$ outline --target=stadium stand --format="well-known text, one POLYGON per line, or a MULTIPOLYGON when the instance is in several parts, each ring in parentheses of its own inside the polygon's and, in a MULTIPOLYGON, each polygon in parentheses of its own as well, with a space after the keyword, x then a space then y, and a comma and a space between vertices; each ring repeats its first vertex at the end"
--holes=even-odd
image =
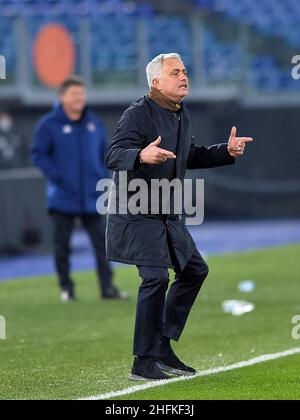
MULTIPOLYGON (((62 23, 69 29, 77 46, 80 42, 80 18, 87 18, 90 29, 92 79, 94 83, 111 85, 122 79, 124 84, 133 84, 137 81, 139 40, 137 33, 140 24, 147 28, 147 43, 146 47, 149 59, 162 51, 173 50, 179 52, 184 58, 190 72, 195 71, 194 45, 195 41, 191 19, 189 15, 163 14, 157 7, 158 2, 139 2, 120 0, 67 0, 63 2, 56 0, 0 0, 0 53, 6 57, 10 75, 15 72, 17 58, 14 20, 21 17, 27 20, 31 41, 43 24, 55 21, 62 23)), ((220 27, 231 26, 250 31, 251 39, 247 58, 248 70, 245 79, 251 89, 269 92, 299 90, 298 86, 290 76, 290 63, 286 59, 287 54, 292 56, 300 42, 300 3, 296 0, 287 0, 283 2, 276 0, 263 0, 258 3, 247 0, 236 2, 232 0, 190 0, 196 11, 200 11, 204 28, 201 34, 203 48, 201 61, 203 65, 204 81, 208 83, 237 83, 241 80, 244 55, 243 47, 238 31, 235 37, 227 38, 210 23, 215 21, 220 27), (269 50, 270 42, 276 42, 276 51, 269 50)))
MULTIPOLYGON (((300 44, 300 31, 299 27, 300 19, 300 3, 296 0, 287 0, 283 2, 276 0, 263 0, 259 2, 254 2, 250 0, 240 0, 238 3, 233 0, 192 0, 193 5, 200 9, 221 14, 224 20, 228 20, 236 23, 245 25, 262 37, 271 37, 282 40, 285 44, 285 48, 293 50, 298 48, 300 44)), ((250 59, 250 64, 249 80, 251 85, 256 89, 286 91, 299 89, 290 76, 290 69, 280 63, 280 60, 269 51, 268 53, 254 54, 250 59)))
POLYGON ((4 56, 6 60, 7 72, 10 78, 14 77, 16 69, 16 34, 13 27, 14 23, 13 19, 0 16, 0 54, 4 56))
POLYGON ((286 0, 283 2, 279 0, 263 0, 259 2, 254 2, 250 0, 241 0, 237 2, 234 0, 194 0, 193 3, 204 9, 221 13, 227 18, 252 26, 263 35, 280 36, 292 47, 298 47, 300 42, 300 32, 299 28, 300 16, 300 4, 298 0, 286 0))

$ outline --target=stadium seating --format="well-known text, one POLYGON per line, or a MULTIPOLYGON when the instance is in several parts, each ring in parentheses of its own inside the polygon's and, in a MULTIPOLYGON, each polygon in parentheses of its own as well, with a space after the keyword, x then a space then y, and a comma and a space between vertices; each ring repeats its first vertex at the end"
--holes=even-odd
POLYGON ((43 15, 48 16, 62 16, 68 14, 74 16, 78 16, 101 14, 117 13, 136 14, 147 14, 152 12, 152 6, 145 4, 141 4, 126 0, 53 0, 0 0, 0 15, 8 17, 21 16, 39 16, 43 15))
POLYGON ((223 13, 225 17, 233 19, 240 23, 244 23, 252 26, 263 34, 268 35, 281 37, 286 40, 289 45, 293 47, 298 47, 300 39, 300 31, 299 27, 300 19, 300 2, 297 0, 260 0, 258 3, 251 0, 239 0, 238 2, 234 0, 193 0, 193 3, 204 9, 210 10, 223 13))
POLYGON ((92 64, 93 70, 98 72, 113 71, 134 71, 137 66, 137 39, 136 35, 137 27, 137 20, 133 17, 129 15, 113 15, 109 16, 99 16, 91 19, 91 46, 92 64))
POLYGON ((6 60, 6 66, 8 75, 14 75, 16 68, 16 36, 15 32, 13 28, 14 24, 13 20, 8 18, 4 18, 0 16, 0 54, 4 56, 6 60))
MULTIPOLYGON (((54 21, 62 23, 70 30, 79 53, 80 41, 80 32, 79 17, 88 17, 90 26, 91 66, 95 74, 117 73, 121 74, 137 72, 139 47, 138 26, 142 23, 147 29, 148 34, 147 53, 149 59, 162 52, 173 51, 181 54, 191 74, 193 70, 194 53, 192 28, 188 19, 184 16, 166 15, 155 12, 151 5, 143 2, 120 0, 0 0, 0 53, 6 57, 8 72, 13 73, 16 66, 16 36, 14 31, 13 18, 21 15, 28 23, 30 30, 30 38, 32 42, 38 30, 46 23, 54 21)), ((272 36, 281 38, 292 51, 300 44, 300 30, 298 29, 300 20, 300 0, 286 0, 282 3, 278 0, 263 0, 256 2, 249 0, 189 0, 194 7, 207 11, 208 15, 216 15, 222 22, 249 25, 262 39, 272 36)), ((201 58, 202 72, 206 83, 235 83, 240 81, 243 58, 243 51, 238 36, 233 39, 228 39, 218 32, 206 22, 202 35, 201 43, 205 47, 201 58)), ((252 88, 264 91, 299 89, 299 83, 295 84, 290 75, 290 63, 284 63, 270 51, 251 51, 248 57, 247 82, 252 88)), ((77 70, 81 69, 78 61, 77 70)))
POLYGON ((239 80, 241 68, 241 48, 238 43, 225 42, 217 38, 215 34, 212 30, 206 30, 204 33, 204 76, 206 81, 215 83, 222 82, 233 82, 239 80))

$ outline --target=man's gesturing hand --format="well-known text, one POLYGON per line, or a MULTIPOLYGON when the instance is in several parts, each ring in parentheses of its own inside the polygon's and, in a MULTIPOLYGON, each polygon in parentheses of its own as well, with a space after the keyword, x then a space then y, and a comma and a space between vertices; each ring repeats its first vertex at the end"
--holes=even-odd
POLYGON ((243 137, 236 137, 237 130, 236 127, 233 127, 231 133, 229 140, 228 147, 228 151, 231 156, 235 158, 240 156, 244 154, 245 148, 245 143, 254 141, 253 140, 253 138, 243 137))
POLYGON ((151 164, 160 164, 165 162, 169 159, 176 159, 176 155, 173 153, 169 151, 162 149, 158 147, 161 142, 161 136, 159 136, 158 139, 151 143, 144 149, 141 151, 140 155, 140 159, 142 163, 151 164))

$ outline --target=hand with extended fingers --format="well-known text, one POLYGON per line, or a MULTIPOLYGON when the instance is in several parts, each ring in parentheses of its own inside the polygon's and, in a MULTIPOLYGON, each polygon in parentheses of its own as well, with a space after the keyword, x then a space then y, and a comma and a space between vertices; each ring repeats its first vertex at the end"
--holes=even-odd
POLYGON ((159 146, 161 142, 161 136, 159 136, 158 139, 151 143, 144 149, 140 152, 140 159, 141 163, 152 164, 160 164, 165 162, 169 159, 176 159, 176 155, 173 153, 164 149, 160 148, 159 146))
POLYGON ((246 143, 254 141, 253 140, 253 138, 245 137, 236 137, 237 131, 236 127, 233 127, 231 133, 228 144, 228 151, 231 156, 235 158, 236 158, 243 155, 245 150, 246 143))

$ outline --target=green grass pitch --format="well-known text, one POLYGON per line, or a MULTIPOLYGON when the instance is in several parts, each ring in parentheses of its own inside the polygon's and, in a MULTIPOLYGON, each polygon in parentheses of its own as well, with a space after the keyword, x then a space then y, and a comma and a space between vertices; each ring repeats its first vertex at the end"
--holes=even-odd
MULTIPOLYGON (((137 291, 140 282, 135 267, 116 270, 116 280, 119 287, 131 293, 132 299, 128 302, 106 302, 98 300, 98 293, 95 275, 91 273, 76 273, 79 302, 72 304, 60 304, 58 291, 53 276, 0 283, 0 314, 7 318, 7 341, 0 341, 0 399, 77 399, 123 389, 133 385, 128 379, 132 361, 132 342, 137 291)), ((181 341, 173 347, 182 359, 201 371, 216 367, 225 366, 268 353, 274 353, 300 346, 300 341, 294 340, 291 335, 293 317, 300 314, 299 288, 300 272, 300 245, 209 258, 210 274, 196 303, 181 341), (233 317, 222 312, 221 304, 224 299, 246 299, 256 303, 256 311, 242 317, 233 317), (255 280, 257 287, 253 293, 245 295, 238 292, 238 282, 247 279, 255 280)), ((125 399, 155 399, 159 400, 184 399, 300 399, 300 375, 299 370, 300 354, 286 358, 238 370, 163 386, 129 395, 125 399)))

